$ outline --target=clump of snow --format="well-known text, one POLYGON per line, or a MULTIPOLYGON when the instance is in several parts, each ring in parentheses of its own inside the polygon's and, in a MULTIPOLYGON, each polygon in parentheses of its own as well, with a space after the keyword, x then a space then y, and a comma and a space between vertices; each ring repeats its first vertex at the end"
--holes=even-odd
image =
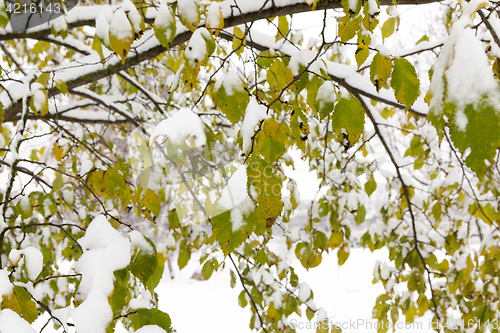
POLYGON ((28 277, 31 281, 35 281, 38 276, 42 270, 43 266, 43 256, 40 250, 36 248, 30 246, 22 250, 13 249, 9 254, 9 261, 14 265, 18 264, 22 256, 24 256, 24 261, 27 273, 28 273, 28 277))
POLYGON ((336 100, 336 95, 334 86, 332 82, 330 81, 325 81, 319 88, 317 93, 316 98, 320 103, 320 107, 321 109, 323 103, 334 103, 336 100))
POLYGON ((141 27, 142 21, 142 17, 139 13, 136 7, 132 2, 127 0, 122 3, 121 8, 125 13, 127 13, 134 30, 134 32, 139 34, 142 30, 141 27))
POLYGON ((251 198, 248 196, 247 189, 247 179, 246 166, 244 165, 239 167, 229 180, 227 185, 222 192, 221 196, 218 201, 219 206, 223 209, 223 211, 231 210, 231 220, 233 232, 239 229, 244 225, 243 216, 248 214, 255 209, 255 205, 251 198))
POLYGON ((112 310, 108 301, 108 296, 113 292, 113 271, 125 268, 130 262, 131 257, 129 240, 121 235, 118 231, 114 229, 103 215, 99 215, 92 221, 87 229, 85 236, 79 240, 80 245, 85 249, 84 253, 75 266, 75 270, 83 275, 78 290, 79 296, 85 300, 76 309, 72 311, 72 315, 76 329, 80 333, 104 333, 108 325, 112 319, 112 310))
POLYGON ((87 152, 86 152, 82 155, 80 171, 80 176, 83 176, 87 174, 94 166, 93 162, 92 162, 90 154, 87 152))
POLYGON ((300 301, 304 303, 305 302, 310 298, 312 293, 311 289, 307 283, 305 282, 303 283, 301 283, 299 287, 298 297, 300 301))
POLYGON ((227 95, 233 95, 234 91, 243 91, 244 87, 243 86, 243 82, 239 76, 238 75, 236 71, 230 71, 225 75, 221 76, 216 82, 214 86, 214 91, 216 91, 220 88, 221 84, 224 88, 227 95))
POLYGON ((204 125, 199 116, 188 109, 182 109, 169 118, 161 121, 155 128, 151 136, 150 146, 158 136, 166 136, 175 144, 180 144, 190 136, 194 138, 194 142, 197 147, 199 147, 206 144, 206 138, 204 130, 204 125))
POLYGON ((467 119, 463 112, 466 106, 471 104, 475 106, 485 101, 499 109, 497 101, 500 100, 500 87, 491 70, 488 58, 484 51, 481 41, 475 35, 475 31, 469 27, 473 24, 469 8, 477 8, 477 1, 469 3, 464 2, 464 13, 458 21, 454 23, 450 36, 446 41, 440 54, 433 67, 434 71, 430 88, 432 95, 430 106, 436 114, 441 114, 443 107, 443 98, 457 105, 455 123, 460 129, 465 130, 467 123, 467 119))
POLYGON ((6 269, 2 269, 1 271, 0 269, 0 301, 2 297, 3 296, 7 296, 11 294, 13 290, 13 286, 9 279, 9 273, 6 269))
POLYGON ((246 153, 250 148, 252 143, 252 139, 251 139, 254 134, 255 128, 262 120, 270 118, 266 112, 266 108, 257 102, 253 96, 249 102, 245 111, 245 116, 240 132, 241 136, 243 140, 243 152, 246 153))
POLYGON ((31 210, 31 205, 29 197, 23 196, 25 197, 22 197, 19 203, 20 206, 23 211, 27 212, 31 210))
POLYGON ((369 11, 369 15, 373 17, 373 16, 377 15, 380 11, 379 6, 376 0, 368 0, 369 11))
POLYGON ((109 40, 109 34, 110 24, 113 19, 113 13, 112 8, 108 5, 103 5, 98 14, 96 20, 96 34, 102 42, 106 45, 110 45, 109 40))
POLYGON ((206 20, 207 25, 212 28, 215 28, 221 26, 223 22, 221 21, 222 17, 222 14, 220 6, 217 2, 211 2, 207 9, 206 20))
POLYGON ((134 30, 123 9, 119 9, 114 15, 113 19, 111 22, 109 30, 109 34, 115 36, 116 39, 121 40, 133 39, 134 36, 133 33, 134 30))
POLYGON ((15 312, 7 308, 0 311, 0 332, 5 333, 34 333, 36 332, 30 325, 27 321, 22 318, 15 312))
POLYGON ((73 191, 68 189, 64 189, 62 192, 62 196, 64 200, 65 201, 69 204, 73 204, 74 202, 74 193, 73 191))
POLYGON ((348 0, 349 8, 350 11, 355 12, 356 12, 357 6, 358 8, 358 2, 361 0, 348 0))
POLYGON ((178 15, 183 17, 189 22, 193 23, 197 21, 199 13, 198 12, 198 4, 196 0, 179 0, 177 1, 178 7, 178 15))
POLYGON ((210 34, 206 28, 198 28, 192 35, 189 41, 185 51, 185 57, 192 62, 199 63, 206 59, 208 55, 207 44, 205 40, 207 38, 211 38, 210 34))
MULTIPOLYGON (((170 8, 168 5, 167 1, 162 1, 162 2, 159 7, 158 12, 158 13, 155 19, 154 24, 157 28, 164 28, 162 29, 169 27, 174 21, 175 23, 175 17, 174 17, 170 8)), ((174 37, 170 35, 166 35, 167 39, 170 39, 174 37)), ((174 31, 169 30, 168 32, 169 34, 173 32, 174 31)))
POLYGON ((52 27, 56 32, 65 31, 68 29, 67 21, 66 20, 65 16, 61 16, 51 21, 50 22, 52 27))
POLYGON ((133 248, 138 248, 142 251, 146 253, 153 253, 156 251, 153 247, 145 238, 140 232, 134 230, 134 231, 130 232, 129 235, 131 242, 132 249, 133 248))
POLYGON ((166 333, 166 331, 160 327, 156 325, 146 325, 134 332, 137 333, 166 333))
POLYGON ((327 319, 327 314, 326 310, 322 307, 320 307, 317 311, 317 322, 321 322, 327 319))
POLYGON ((288 66, 295 77, 299 74, 299 69, 300 65, 306 67, 311 64, 308 68, 310 72, 311 70, 310 77, 313 73, 321 75, 321 70, 326 71, 326 67, 323 61, 319 57, 315 60, 316 55, 317 57, 317 52, 309 50, 300 50, 297 54, 292 56, 288 66))

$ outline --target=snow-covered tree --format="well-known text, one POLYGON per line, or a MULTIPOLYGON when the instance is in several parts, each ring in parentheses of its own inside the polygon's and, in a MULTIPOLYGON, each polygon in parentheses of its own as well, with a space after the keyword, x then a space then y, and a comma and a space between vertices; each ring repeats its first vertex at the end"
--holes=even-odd
MULTIPOLYGON (((500 7, 497 1, 371 0, 170 0, 65 2, 43 1, 29 3, 0 0, 0 180, 0 333, 34 332, 30 324, 42 319, 59 331, 85 333, 113 332, 117 327, 144 333, 172 332, 177 324, 158 308, 157 285, 170 264, 183 269, 195 253, 200 257, 200 269, 204 280, 223 267, 231 269, 231 287, 243 286, 238 302, 252 313, 250 328, 263 332, 295 332, 289 318, 296 313, 321 323, 329 316, 314 300, 311 288, 298 278, 291 264, 271 250, 273 242, 282 241, 307 270, 321 265, 324 253, 335 252, 340 266, 349 258, 350 248, 388 249, 389 257, 374 268, 374 283, 382 283, 386 290, 377 300, 372 315, 381 323, 409 322, 430 312, 439 331, 453 319, 462 320, 457 330, 498 331, 498 327, 479 324, 499 318, 500 220, 500 85, 500 7), (286 170, 293 168, 297 151, 317 175, 320 186, 304 220, 290 223, 301 202, 298 184, 286 170), (397 31, 412 23, 400 13, 433 5, 433 16, 403 35, 397 31), (312 36, 297 26, 314 26, 319 33, 312 36), (316 13, 304 20, 303 12, 316 13)), ((328 325, 318 328, 318 332, 338 331, 328 325)))

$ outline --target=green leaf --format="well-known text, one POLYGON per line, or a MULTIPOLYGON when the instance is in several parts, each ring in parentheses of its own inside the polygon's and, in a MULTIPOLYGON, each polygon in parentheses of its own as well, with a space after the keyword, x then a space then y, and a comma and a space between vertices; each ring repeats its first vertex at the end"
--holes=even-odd
POLYGON ((190 247, 185 246, 185 247, 181 249, 179 254, 178 261, 178 265, 180 270, 186 266, 189 261, 191 257, 191 252, 189 248, 190 247))
POLYGON ((416 44, 418 44, 424 41, 429 41, 429 37, 428 36, 424 34, 417 42, 416 44))
POLYGON ((264 121, 262 129, 258 134, 257 139, 258 137, 257 146, 258 150, 266 160, 270 163, 274 163, 284 152, 285 143, 287 138, 288 128, 286 124, 281 124, 281 125, 272 118, 264 121))
POLYGON ((158 40, 164 47, 168 48, 171 42, 174 38, 176 34, 176 22, 174 14, 171 7, 165 4, 162 4, 155 19, 154 24, 154 31, 155 35, 158 40))
POLYGON ((361 17, 358 16, 352 19, 351 18, 351 17, 347 15, 339 19, 338 35, 343 43, 347 42, 353 38, 359 30, 361 21, 361 17))
POLYGON ((281 193, 282 181, 280 176, 272 171, 274 170, 267 161, 256 156, 253 154, 248 163, 247 172, 248 179, 247 186, 249 193, 253 193, 257 196, 252 198, 257 204, 255 214, 257 225, 257 234, 262 234, 266 228, 270 228, 274 223, 281 212, 283 207, 283 203, 281 199, 281 193))
POLYGON ((366 182, 364 187, 367 194, 369 196, 376 190, 377 186, 377 184, 373 176, 373 174, 371 174, 370 177, 367 182, 366 182))
POLYGON ((326 118, 334 109, 336 98, 336 93, 333 85, 331 81, 326 81, 318 88, 316 96, 315 108, 318 113, 319 111, 320 119, 326 118))
POLYGON ((399 25, 399 18, 395 17, 392 17, 385 21, 382 27, 382 37, 383 39, 387 38, 392 35, 395 31, 397 27, 395 26, 399 25))
POLYGON ((161 202, 158 196, 155 192, 148 188, 144 197, 142 201, 147 210, 151 212, 155 217, 159 216, 161 208, 161 202))
POLYGON ((276 36, 276 41, 282 39, 288 35, 289 30, 289 26, 288 21, 286 16, 280 16, 278 19, 278 32, 276 36))
POLYGON ((148 325, 156 325, 160 327, 169 333, 172 331, 171 322, 169 315, 157 309, 153 308, 151 309, 141 308, 134 311, 136 312, 129 316, 130 320, 130 324, 132 328, 136 331, 142 327, 148 325))
POLYGON ((257 58, 257 65, 262 68, 267 68, 271 66, 273 62, 273 61, 276 57, 274 51, 265 50, 265 51, 260 52, 260 53, 257 58))
POLYGON ((131 193, 130 188, 125 181, 124 175, 120 174, 118 164, 111 168, 106 170, 103 175, 102 182, 103 195, 105 200, 109 198, 115 198, 126 199, 130 197, 131 193))
POLYGON ((151 293, 152 293, 159 283, 163 275, 164 269, 165 260, 164 256, 160 253, 156 253, 157 259, 157 264, 153 272, 147 281, 146 286, 151 293))
POLYGON ((203 266, 202 269, 202 275, 206 281, 207 280, 211 277, 215 267, 213 261, 211 260, 207 260, 203 266))
POLYGON ((175 209, 171 211, 170 211, 168 216, 169 226, 171 230, 180 226, 179 219, 178 215, 175 209))
POLYGON ((129 267, 131 273, 135 276, 146 286, 149 279, 153 274, 158 264, 158 259, 156 249, 154 244, 151 240, 144 236, 136 232, 136 237, 143 237, 143 241, 139 241, 134 245, 133 249, 133 253, 129 267))
POLYGON ((246 294, 245 290, 242 290, 239 295, 238 298, 238 304, 243 308, 245 308, 247 306, 248 302, 246 299, 246 294))
MULTIPOLYGON (((236 83, 232 82, 230 86, 231 90, 227 92, 224 82, 220 85, 219 89, 212 94, 212 98, 214 102, 221 110, 226 116, 228 120, 232 122, 233 124, 239 121, 242 117, 245 111, 249 101, 249 96, 245 90, 246 86, 242 80, 238 76, 236 83)), ((234 82, 234 78, 226 78, 226 80, 230 79, 234 82)))
POLYGON ((317 267, 322 261, 322 253, 312 247, 310 243, 301 242, 297 244, 295 251, 296 256, 300 261, 303 267, 307 269, 317 267))
POLYGON ((393 65, 392 66, 392 61, 379 53, 377 53, 374 57, 372 62, 370 66, 370 77, 371 81, 375 86, 378 92, 382 88, 387 81, 391 74, 393 65))
POLYGON ((355 220, 358 225, 364 222, 366 214, 366 210, 364 206, 365 205, 360 205, 356 213, 355 220))
POLYGON ((234 50, 236 54, 241 54, 243 51, 246 44, 246 37, 243 31, 239 28, 234 26, 233 31, 233 41, 232 46, 233 52, 234 50))
MULTIPOLYGON (((99 55, 100 56, 100 60, 103 61, 104 59, 104 55, 102 49, 102 43, 100 39, 96 33, 94 36, 94 37, 92 45, 92 49, 96 51, 99 55)), ((104 67, 104 64, 103 65, 104 67)))
POLYGON ((36 303, 32 300, 31 295, 25 288, 18 286, 13 286, 13 292, 8 296, 2 296, 1 309, 9 308, 18 314, 23 318, 30 323, 33 323, 38 317, 38 311, 36 305, 36 303))
MULTIPOLYGON (((479 177, 483 176, 486 169, 486 160, 493 166, 496 150, 500 145, 500 117, 498 111, 486 101, 483 99, 474 106, 469 104, 465 108, 463 112, 467 119, 467 124, 465 129, 458 126, 456 121, 457 111, 453 110, 450 121, 450 135, 453 142, 458 149, 463 153, 470 147, 470 154, 466 157, 465 162, 479 177)), ((447 107, 455 110, 454 106, 448 104, 447 107)))
POLYGON ((61 91, 62 94, 67 94, 68 91, 67 86, 65 82, 59 79, 55 82, 57 88, 61 91))
POLYGON ((127 297, 130 297, 130 293, 128 287, 129 274, 127 269, 121 269, 123 270, 118 270, 114 272, 115 280, 113 285, 114 285, 113 291, 108 300, 113 312, 113 317, 119 316, 124 308, 127 297))
POLYGON ((245 241, 254 229, 255 225, 255 216, 254 211, 247 215, 243 215, 243 227, 233 231, 233 225, 231 221, 231 210, 225 210, 216 205, 214 212, 225 211, 221 213, 213 213, 216 215, 212 219, 213 232, 216 240, 223 251, 224 255, 231 253, 245 241))
POLYGON ((355 57, 358 67, 359 68, 366 60, 368 58, 369 52, 368 46, 364 45, 362 45, 358 47, 355 52, 355 57))
POLYGON ((352 96, 347 99, 345 98, 341 98, 335 107, 332 117, 332 126, 334 131, 337 135, 339 141, 344 140, 344 134, 342 130, 344 130, 348 137, 348 139, 353 146, 358 141, 364 128, 364 111, 358 99, 352 96))
POLYGON ((415 69, 411 63, 407 60, 403 58, 396 58, 394 61, 394 68, 392 74, 391 82, 391 86, 394 90, 396 99, 401 103, 405 105, 405 110, 408 110, 413 104, 416 100, 419 95, 419 85, 420 83, 416 73, 415 69))
POLYGON ((10 20, 10 16, 11 16, 9 11, 7 11, 5 4, 6 1, 2 1, 1 3, 0 1, 0 27, 5 28, 9 22, 10 20))
POLYGON ((348 251, 346 251, 346 247, 345 245, 340 248, 339 249, 337 253, 338 261, 338 265, 341 266, 345 263, 349 256, 350 252, 348 251))
POLYGON ((287 84, 286 77, 285 72, 286 74, 286 68, 282 60, 276 57, 272 64, 267 72, 267 79, 271 89, 275 91, 280 91, 285 88, 287 84))

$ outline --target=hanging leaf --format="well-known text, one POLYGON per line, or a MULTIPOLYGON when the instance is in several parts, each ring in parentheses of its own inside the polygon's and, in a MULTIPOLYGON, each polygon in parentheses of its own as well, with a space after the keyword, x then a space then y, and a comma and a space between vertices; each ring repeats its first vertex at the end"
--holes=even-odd
POLYGON ((156 325, 163 329, 168 333, 172 332, 171 321, 169 315, 157 309, 153 308, 152 309, 140 308, 133 313, 129 316, 130 320, 131 327, 136 331, 144 326, 151 325, 156 325))
POLYGON ((399 17, 392 17, 385 21, 382 27, 382 37, 383 39, 387 38, 393 34, 396 30, 398 25, 399 25, 399 17))
POLYGON ((332 127, 340 142, 345 139, 346 134, 348 139, 353 146, 358 141, 363 131, 365 119, 364 118, 364 111, 358 99, 352 96, 348 98, 341 98, 336 105, 331 119, 332 127))
POLYGON ((190 30, 193 32, 197 29, 201 19, 199 7, 197 1, 193 0, 185 0, 177 2, 177 11, 180 22, 190 30))
POLYGON ((396 99, 401 103, 405 105, 405 110, 408 110, 413 104, 416 100, 419 95, 419 90, 420 82, 417 76, 416 71, 412 64, 407 60, 403 58, 396 58, 394 61, 394 66, 391 79, 391 86, 394 90, 396 99))
POLYGON ((8 296, 2 296, 1 309, 5 309, 7 308, 12 310, 18 314, 23 318, 30 323, 33 323, 38 317, 38 311, 35 303, 32 299, 31 295, 25 288, 18 286, 13 286, 13 292, 8 296))
POLYGON ((246 86, 242 80, 235 74, 233 75, 228 75, 218 89, 211 94, 215 104, 218 105, 222 112, 226 115, 227 119, 233 123, 240 121, 245 111, 249 101, 249 97, 246 91, 244 90, 246 86))
POLYGON ((141 238, 143 239, 138 241, 132 249, 133 253, 131 259, 129 267, 131 273, 135 276, 146 286, 148 281, 155 271, 157 267, 158 263, 156 248, 154 244, 151 240, 146 237, 136 233, 134 237, 141 238))
POLYGON ((116 52, 122 59, 123 64, 124 63, 128 53, 130 51, 131 45, 134 39, 134 31, 132 26, 124 11, 120 9, 115 13, 112 21, 110 25, 109 34, 109 39, 112 50, 116 52))
POLYGON ((256 156, 252 155, 248 162, 247 174, 248 176, 248 190, 257 206, 255 211, 255 215, 257 224, 257 234, 263 234, 266 228, 270 228, 274 223, 281 212, 283 205, 281 198, 281 193, 282 181, 280 176, 273 172, 273 169, 267 161, 256 156))
POLYGON ((375 86, 378 92, 382 88, 387 81, 391 74, 392 70, 392 61, 379 53, 377 53, 374 57, 372 62, 370 66, 370 77, 371 81, 375 86))
POLYGON ((154 22, 154 29, 155 35, 158 40, 164 47, 168 48, 170 43, 174 38, 176 34, 176 22, 174 14, 171 7, 165 3, 161 3, 159 10, 154 22))
POLYGON ((346 15, 340 19, 339 20, 338 34, 342 42, 347 42, 353 38, 354 38, 360 27, 361 19, 362 18, 358 16, 354 18, 349 17, 351 16, 346 15))
POLYGON ((284 153, 285 143, 287 138, 288 130, 288 126, 285 124, 279 124, 272 118, 269 119, 264 121, 262 129, 259 133, 257 137, 257 146, 258 150, 262 155, 269 163, 273 163, 284 153))

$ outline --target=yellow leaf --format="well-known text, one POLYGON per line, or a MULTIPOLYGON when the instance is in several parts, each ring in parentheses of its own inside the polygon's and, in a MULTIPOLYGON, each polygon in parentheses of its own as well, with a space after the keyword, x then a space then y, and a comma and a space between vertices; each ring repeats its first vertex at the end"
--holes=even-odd
POLYGON ((123 62, 124 62, 131 47, 131 45, 134 39, 134 32, 133 28, 124 11, 119 9, 115 14, 110 26, 109 34, 109 38, 112 49, 121 57, 123 62))

